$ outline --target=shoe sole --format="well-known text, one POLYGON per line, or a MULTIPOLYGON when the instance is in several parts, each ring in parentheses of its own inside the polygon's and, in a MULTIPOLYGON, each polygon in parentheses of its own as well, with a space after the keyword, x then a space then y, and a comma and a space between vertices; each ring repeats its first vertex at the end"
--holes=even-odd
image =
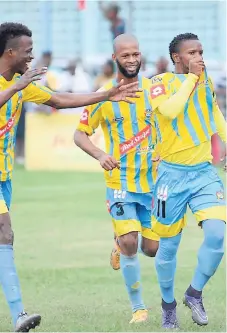
POLYGON ((180 327, 179 326, 165 327, 162 326, 163 329, 166 330, 170 330, 179 331, 180 329, 180 327))
POLYGON ((148 321, 148 317, 144 319, 130 321, 129 324, 138 324, 143 323, 148 321))
POLYGON ((190 302, 189 304, 185 298, 183 300, 183 304, 187 307, 192 311, 192 318, 193 322, 197 324, 199 326, 204 326, 208 325, 208 321, 205 323, 199 322, 195 319, 193 315, 193 311, 190 305, 190 302))
POLYGON ((29 329, 34 329, 36 327, 40 325, 41 320, 41 316, 39 315, 32 315, 24 321, 15 331, 16 332, 28 332, 31 330, 29 329))

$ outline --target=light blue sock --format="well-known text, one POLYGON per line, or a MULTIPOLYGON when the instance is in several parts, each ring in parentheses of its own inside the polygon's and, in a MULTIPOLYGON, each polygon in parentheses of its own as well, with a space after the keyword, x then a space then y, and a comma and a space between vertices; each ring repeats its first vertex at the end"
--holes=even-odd
POLYGON ((10 245, 0 245, 0 281, 7 301, 9 306, 14 325, 15 325, 19 314, 24 311, 24 310, 21 298, 21 294, 18 277, 16 271, 13 254, 13 247, 10 245))
POLYGON ((155 260, 155 264, 162 296, 162 299, 167 303, 172 303, 174 300, 174 279, 176 267, 176 254, 180 243, 181 237, 181 233, 176 236, 169 238, 161 238, 159 244, 159 248, 156 255, 155 260))
POLYGON ((202 291, 202 290, 212 275, 214 274, 220 263, 224 253, 224 245, 225 225, 224 221, 220 220, 213 220, 204 220, 202 224, 202 228, 204 233, 204 241, 199 250, 198 255, 198 263, 191 285, 195 290, 202 291))
POLYGON ((120 265, 121 269, 124 279, 128 293, 129 297, 132 307, 132 311, 134 312, 140 309, 145 309, 145 306, 142 299, 142 289, 141 285, 140 268, 139 262, 137 254, 133 256, 126 256, 122 254, 120 254, 120 265))

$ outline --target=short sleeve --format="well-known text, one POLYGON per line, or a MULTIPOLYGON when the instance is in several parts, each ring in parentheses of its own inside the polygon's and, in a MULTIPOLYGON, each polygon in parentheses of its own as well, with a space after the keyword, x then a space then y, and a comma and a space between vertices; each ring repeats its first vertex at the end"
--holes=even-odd
POLYGON ((151 78, 150 95, 150 101, 152 108, 152 110, 155 110, 157 108, 166 100, 173 94, 171 85, 165 74, 160 74, 162 75, 158 75, 151 78))
POLYGON ((77 130, 87 133, 89 136, 93 134, 95 130, 99 125, 101 121, 102 117, 102 113, 101 108, 103 103, 98 103, 96 104, 87 106, 83 111, 81 115, 79 124, 77 128, 77 130))
POLYGON ((37 104, 43 104, 48 101, 51 97, 53 93, 51 90, 46 87, 33 82, 27 86, 23 91, 23 102, 33 102, 37 104))

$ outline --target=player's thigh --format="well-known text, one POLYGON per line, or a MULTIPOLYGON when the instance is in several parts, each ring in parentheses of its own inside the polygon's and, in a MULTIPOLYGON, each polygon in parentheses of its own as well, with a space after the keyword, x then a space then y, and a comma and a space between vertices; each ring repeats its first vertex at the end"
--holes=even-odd
POLYGON ((200 183, 200 187, 198 191, 192 195, 189 201, 189 206, 193 213, 196 217, 198 223, 204 220, 209 219, 217 219, 221 220, 226 221, 226 203, 224 195, 224 188, 223 184, 214 167, 211 166, 201 174, 200 175, 195 182, 200 183))
POLYGON ((121 236, 127 234, 131 232, 141 232, 141 226, 137 216, 135 199, 134 193, 118 190, 107 188, 106 197, 108 210, 112 218, 113 227, 116 235, 121 236))
POLYGON ((112 222, 113 224, 114 230, 117 236, 121 236, 127 234, 131 232, 140 232, 141 230, 141 225, 139 221, 136 209, 136 204, 134 203, 118 202, 112 205, 110 209, 110 214, 112 218, 112 222))
POLYGON ((111 206, 110 212, 115 233, 118 237, 119 244, 121 249, 121 253, 130 256, 136 254, 138 246, 138 234, 141 230, 141 226, 137 216, 136 207, 135 203, 118 202, 111 206))
POLYGON ((152 197, 151 195, 150 200, 147 200, 147 194, 140 194, 142 195, 144 199, 143 202, 145 204, 141 204, 141 199, 139 204, 138 202, 136 205, 137 215, 141 225, 141 233, 144 240, 143 244, 144 243, 147 241, 145 240, 150 240, 159 241, 159 237, 153 230, 152 232, 151 223, 151 209, 152 197))
POLYGON ((146 255, 150 257, 154 257, 155 256, 158 249, 159 241, 159 237, 151 228, 151 204, 152 198, 151 196, 150 203, 147 199, 145 193, 144 198, 144 203, 148 202, 147 203, 146 207, 145 205, 137 204, 137 212, 139 220, 140 220, 141 226, 142 232, 141 230, 142 238, 141 249, 146 255))
POLYGON ((161 162, 159 166, 157 178, 154 189, 154 195, 152 215, 152 230, 157 233, 161 237, 172 237, 176 235, 183 229, 186 224, 186 212, 189 195, 185 172, 176 169, 172 169, 168 166, 169 167, 165 167, 161 162))

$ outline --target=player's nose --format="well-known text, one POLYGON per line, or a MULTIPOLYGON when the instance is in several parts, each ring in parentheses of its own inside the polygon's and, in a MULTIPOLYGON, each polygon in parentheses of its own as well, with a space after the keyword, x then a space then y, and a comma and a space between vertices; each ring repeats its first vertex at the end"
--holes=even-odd
POLYGON ((203 55, 202 55, 198 52, 196 56, 201 60, 203 60, 203 55))
POLYGON ((30 56, 30 60, 33 60, 34 59, 34 55, 32 53, 30 56))

